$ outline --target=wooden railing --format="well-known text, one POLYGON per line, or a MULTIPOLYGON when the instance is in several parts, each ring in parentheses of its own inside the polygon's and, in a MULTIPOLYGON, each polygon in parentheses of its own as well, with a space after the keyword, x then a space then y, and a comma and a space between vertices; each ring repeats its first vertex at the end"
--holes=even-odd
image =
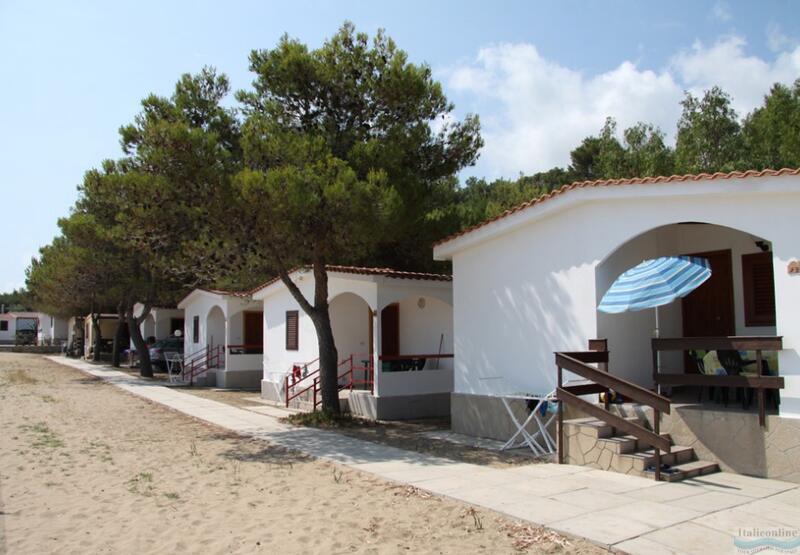
POLYGON ((692 386, 752 388, 757 390, 758 399, 759 423, 763 428, 766 423, 765 389, 784 389, 784 377, 763 375, 763 351, 782 351, 782 336, 726 336, 724 337, 703 337, 657 338, 652 339, 653 381, 656 387, 664 385, 674 386, 687 385, 692 386), (756 355, 756 375, 716 375, 696 373, 664 373, 659 371, 659 351, 681 351, 685 352, 690 350, 721 350, 754 351, 756 355))
MULTIPOLYGON (((661 451, 670 453, 670 440, 660 435, 660 413, 670 413, 670 403, 669 399, 621 378, 612 375, 607 371, 607 367, 597 368, 588 365, 592 363, 607 365, 609 360, 608 351, 566 352, 556 352, 557 380, 556 396, 558 401, 558 464, 564 463, 563 402, 577 409, 635 437, 643 443, 653 447, 655 456, 655 480, 661 480, 661 451), (651 407, 653 411, 653 432, 643 426, 608 411, 608 390, 612 390, 634 402, 651 407), (580 396, 594 393, 606 393, 606 405, 602 407, 581 398, 580 396), (572 384, 563 382, 563 373, 564 369, 582 378, 587 382, 572 384)), ((589 347, 599 345, 591 343, 589 347)))

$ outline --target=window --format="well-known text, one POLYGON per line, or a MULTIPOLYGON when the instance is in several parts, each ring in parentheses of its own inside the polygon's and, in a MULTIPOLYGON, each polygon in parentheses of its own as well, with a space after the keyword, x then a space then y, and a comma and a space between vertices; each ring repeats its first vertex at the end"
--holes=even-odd
POLYGON ((3 320, 1 321, 0 322, 0 331, 8 331, 9 327, 9 323, 7 320, 3 320))
POLYGON ((775 314, 775 300, 773 266, 773 257, 771 252, 742 255, 743 286, 744 292, 745 326, 774 326, 776 321, 775 314))
POLYGON ((286 350, 292 350, 294 351, 299 350, 298 323, 299 315, 298 311, 286 311, 286 350))
POLYGON ((195 344, 199 342, 199 316, 194 316, 193 319, 193 326, 192 330, 193 342, 195 344))

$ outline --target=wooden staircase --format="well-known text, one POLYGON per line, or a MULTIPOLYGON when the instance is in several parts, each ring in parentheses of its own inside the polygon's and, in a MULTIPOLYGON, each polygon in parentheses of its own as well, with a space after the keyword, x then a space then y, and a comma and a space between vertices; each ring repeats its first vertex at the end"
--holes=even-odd
POLYGON ((589 341, 589 351, 575 352, 556 352, 557 381, 556 396, 558 403, 558 462, 580 465, 649 477, 664 481, 677 481, 718 471, 720 467, 714 462, 699 461, 693 449, 675 445, 670 435, 660 433, 661 415, 671 413, 671 403, 668 398, 610 373, 608 366, 609 355, 605 338, 589 341), (630 401, 635 414, 627 415, 610 403, 611 391, 630 401), (564 419, 565 405, 588 417, 569 420, 564 419), (602 403, 592 402, 592 394, 601 394, 602 403), (652 421, 641 415, 651 411, 652 421), (569 381, 565 381, 565 375, 569 375, 569 381))
MULTIPOLYGON (((590 417, 564 420, 565 462, 628 474, 653 478, 655 474, 655 453, 653 449, 633 436, 625 433, 598 419, 590 417)), ((661 453, 661 470, 660 477, 662 481, 674 482, 720 471, 716 462, 698 460, 694 449, 690 447, 675 445, 669 434, 659 434, 670 442, 670 451, 661 453)), ((645 426, 637 416, 629 416, 624 419, 645 426)))

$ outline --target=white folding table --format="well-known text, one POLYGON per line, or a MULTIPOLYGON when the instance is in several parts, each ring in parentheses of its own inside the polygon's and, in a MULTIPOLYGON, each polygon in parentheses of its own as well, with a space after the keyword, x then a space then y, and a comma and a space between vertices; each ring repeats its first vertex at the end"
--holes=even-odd
POLYGON ((555 391, 547 394, 517 393, 502 395, 500 397, 512 421, 516 427, 516 431, 508 441, 502 446, 500 450, 519 448, 527 445, 535 455, 553 454, 556 450, 556 442, 550 434, 547 429, 557 415, 556 411, 545 421, 547 414, 546 410, 544 416, 540 414, 542 407, 555 400, 555 391), (513 400, 536 401, 535 405, 526 419, 521 423, 512 409, 511 403, 513 400), (535 423, 538 430, 533 433, 529 432, 527 428, 531 422, 535 423))

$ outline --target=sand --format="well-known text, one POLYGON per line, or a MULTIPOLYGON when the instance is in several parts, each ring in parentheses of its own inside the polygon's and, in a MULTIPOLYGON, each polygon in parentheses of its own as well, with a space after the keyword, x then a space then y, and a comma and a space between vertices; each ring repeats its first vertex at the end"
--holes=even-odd
POLYGON ((142 400, 86 375, 35 355, 0 353, 0 553, 290 553, 515 553, 530 539, 526 552, 600 553, 600 548, 523 526, 499 515, 381 480, 359 472, 290 452, 257 440, 245 439, 142 400))

